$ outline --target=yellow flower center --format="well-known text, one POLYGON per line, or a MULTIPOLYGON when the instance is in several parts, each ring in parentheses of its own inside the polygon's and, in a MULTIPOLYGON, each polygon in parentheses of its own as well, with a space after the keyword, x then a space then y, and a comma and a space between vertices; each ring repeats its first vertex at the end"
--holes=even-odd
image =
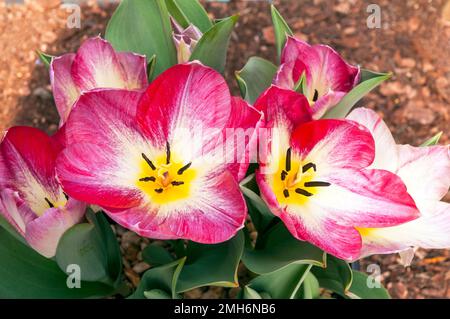
POLYGON ((143 191, 149 198, 152 203, 159 204, 165 204, 170 203, 187 198, 191 195, 191 190, 192 182, 196 176, 196 171, 190 167, 191 163, 185 163, 175 154, 171 154, 169 145, 167 142, 166 153, 159 156, 153 160, 149 159, 145 154, 142 154, 142 159, 140 163, 140 171, 138 180, 136 182, 137 187, 143 191))
POLYGON ((330 183, 322 181, 315 180, 316 173, 317 169, 316 164, 302 160, 298 158, 294 159, 290 148, 286 151, 286 156, 282 156, 279 161, 279 166, 277 172, 273 175, 272 188, 280 205, 302 205, 306 203, 310 197, 318 193, 320 188, 330 186, 330 183))

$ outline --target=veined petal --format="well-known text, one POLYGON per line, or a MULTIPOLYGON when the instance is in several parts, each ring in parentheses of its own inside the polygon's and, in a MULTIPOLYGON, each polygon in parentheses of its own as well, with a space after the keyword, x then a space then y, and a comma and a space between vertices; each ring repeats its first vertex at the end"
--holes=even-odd
POLYGON ((395 173, 398 166, 398 155, 396 143, 389 129, 386 124, 382 119, 375 111, 365 108, 357 108, 350 113, 347 117, 347 119, 354 121, 366 127, 370 131, 374 138, 375 142, 375 158, 370 168, 388 170, 395 173))
POLYGON ((137 90, 146 88, 148 84, 147 71, 147 62, 145 56, 127 52, 118 52, 116 54, 121 65, 122 65, 124 72, 126 76, 126 86, 122 88, 131 89, 135 89, 137 90))
POLYGON ((331 108, 339 103, 340 101, 346 94, 345 92, 337 91, 330 91, 330 92, 321 97, 316 101, 312 107, 313 118, 315 119, 319 119, 331 108))
POLYGON ((59 240, 66 230, 81 221, 85 213, 86 205, 70 198, 66 206, 61 208, 50 208, 40 217, 35 219, 27 224, 25 237, 30 246, 44 256, 48 258, 55 256, 59 240))
POLYGON ((0 193, 0 213, 23 237, 25 234, 27 224, 37 218, 37 216, 24 202, 19 196, 18 192, 16 192, 10 189, 3 189, 0 193))
POLYGON ((212 244, 222 242, 232 238, 243 225, 246 215, 246 205, 235 179, 229 172, 214 176, 209 176, 202 181, 195 195, 185 204, 175 207, 155 207, 151 205, 123 210, 106 210, 109 216, 123 226, 134 231, 142 236, 160 239, 186 239, 202 243, 212 244))
POLYGON ((396 173, 405 183, 411 196, 415 199, 439 200, 447 194, 450 184, 450 153, 449 146, 414 147, 409 145, 397 145, 398 159, 398 166, 396 173))
POLYGON ((81 45, 74 59, 71 71, 72 77, 77 87, 82 91, 87 91, 96 88, 128 88, 127 76, 112 46, 106 40, 96 37, 87 40, 81 45))
POLYGON ((374 254, 385 254, 398 252, 408 250, 412 247, 419 247, 431 249, 445 249, 450 247, 450 204, 433 200, 419 202, 419 207, 423 216, 415 220, 394 227, 359 229, 363 240, 362 258, 374 254))
POLYGON ((71 70, 75 56, 75 54, 65 54, 65 55, 52 59, 50 66, 50 78, 56 106, 61 119, 61 123, 65 122, 71 110, 74 103, 80 95, 80 92, 72 77, 71 70))
POLYGON ((222 132, 229 120, 231 109, 231 97, 224 79, 218 72, 197 62, 192 62, 187 64, 179 64, 167 70, 152 82, 139 103, 137 115, 137 119, 146 135, 162 147, 168 141, 173 148, 185 158, 189 157, 194 158, 207 153, 214 148, 214 144, 221 138, 222 132))

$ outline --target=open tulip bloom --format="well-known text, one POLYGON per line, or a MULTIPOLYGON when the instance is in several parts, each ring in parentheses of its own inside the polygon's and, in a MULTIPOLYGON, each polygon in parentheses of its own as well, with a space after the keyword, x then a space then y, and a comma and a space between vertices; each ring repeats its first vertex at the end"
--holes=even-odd
POLYGON ((104 90, 89 92, 80 97, 66 123, 66 142, 68 146, 59 156, 57 166, 58 176, 66 193, 73 198, 100 206, 118 223, 146 237, 165 239, 182 238, 204 243, 219 243, 231 238, 243 225, 246 215, 246 205, 239 188, 238 181, 248 166, 248 160, 229 163, 212 159, 223 146, 222 142, 226 129, 255 127, 261 115, 242 100, 231 97, 227 85, 218 72, 194 62, 175 66, 167 70, 151 83, 142 98, 135 92, 119 90, 104 90), (200 137, 195 133, 203 131, 207 132, 200 137))
POLYGON ((318 119, 322 117, 325 113, 339 102, 360 80, 360 71, 359 67, 350 65, 341 58, 339 54, 330 47, 325 45, 310 45, 303 41, 289 36, 281 57, 281 64, 275 79, 274 84, 282 88, 294 90, 300 84, 303 93, 307 98, 312 110, 313 118, 318 119), (299 83, 305 75, 305 83, 299 83))
POLYGON ((37 129, 28 127, 14 127, 7 131, 0 145, 0 212, 6 219, 26 240, 31 247, 46 257, 51 257, 55 255, 59 239, 66 230, 82 220, 85 212, 85 204, 69 197, 65 194, 56 178, 55 164, 57 156, 62 147, 56 137, 50 137, 37 129))

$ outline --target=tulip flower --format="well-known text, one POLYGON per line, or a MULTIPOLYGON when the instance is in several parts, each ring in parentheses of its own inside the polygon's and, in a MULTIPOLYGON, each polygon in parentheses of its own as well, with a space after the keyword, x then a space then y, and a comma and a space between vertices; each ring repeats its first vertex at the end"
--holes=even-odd
POLYGON ((189 61, 192 53, 195 47, 203 34, 195 25, 191 24, 186 28, 181 27, 172 17, 171 21, 173 29, 173 38, 175 46, 177 51, 177 55, 178 63, 185 63, 189 61))
POLYGON ((330 47, 325 45, 314 45, 312 46, 305 42, 289 36, 281 57, 281 64, 277 74, 274 80, 274 84, 282 88, 294 90, 304 73, 306 81, 303 86, 303 93, 307 98, 310 106, 311 106, 314 119, 319 119, 330 109, 338 103, 360 80, 360 71, 359 67, 350 65, 341 58, 339 54, 330 47))
POLYGON ((395 226, 418 218, 419 213, 414 202, 401 179, 396 175, 388 171, 368 168, 374 160, 375 152, 375 143, 369 131, 363 126, 348 120, 320 120, 312 121, 308 102, 304 96, 293 91, 271 87, 255 102, 255 108, 265 113, 265 127, 272 131, 267 158, 262 159, 256 178, 263 198, 272 212, 282 220, 293 236, 300 240, 308 241, 339 258, 351 261, 359 258, 362 245, 361 237, 357 229, 362 228, 395 226))
POLYGON ((58 176, 66 193, 72 197, 102 207, 113 220, 143 236, 161 239, 174 239, 181 238, 203 243, 217 243, 230 239, 243 225, 246 214, 246 205, 238 185, 248 164, 242 161, 230 163, 214 160, 216 151, 222 148, 221 140, 227 128, 253 128, 262 116, 241 99, 231 97, 227 85, 219 73, 196 62, 187 64, 179 64, 167 70, 152 82, 141 99, 132 92, 117 90, 89 92, 80 97, 66 124, 68 146, 59 156, 57 166, 58 176), (206 134, 198 135, 204 129, 206 134))
POLYGON ((93 89, 104 88, 119 88, 131 90, 144 90, 148 85, 146 72, 147 66, 145 57, 134 53, 122 52, 116 52, 108 42, 98 37, 87 39, 82 45, 81 45, 76 54, 72 53, 62 55, 53 59, 50 66, 50 78, 56 106, 61 119, 61 125, 66 121, 75 102, 82 93, 93 89))
POLYGON ((29 245, 45 257, 51 257, 55 255, 58 242, 63 233, 72 226, 81 221, 85 212, 85 204, 68 197, 63 191, 56 178, 55 163, 60 147, 58 141, 37 129, 28 127, 13 127, 7 131, 0 145, 0 214, 25 238, 29 245))
POLYGON ((400 252, 406 257, 405 263, 409 264, 411 257, 412 247, 417 247, 437 249, 450 248, 450 204, 440 201, 448 191, 450 184, 450 159, 449 146, 414 147, 409 145, 397 145, 387 126, 374 111, 364 108, 357 108, 347 118, 362 124, 370 130, 375 140, 375 159, 370 168, 382 169, 392 172, 402 179, 420 211, 421 217, 412 221, 394 227, 378 228, 358 228, 363 240, 362 256, 400 252))

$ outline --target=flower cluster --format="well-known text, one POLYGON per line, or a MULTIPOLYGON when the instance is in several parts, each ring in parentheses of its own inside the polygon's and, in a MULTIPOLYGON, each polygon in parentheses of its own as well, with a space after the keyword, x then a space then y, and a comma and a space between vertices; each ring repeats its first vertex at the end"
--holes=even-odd
POLYGON ((344 119, 323 119, 324 114, 335 107, 361 80, 360 68, 347 63, 330 47, 323 45, 313 46, 289 36, 281 57, 281 64, 271 86, 261 94, 253 106, 239 97, 232 96, 224 79, 219 73, 198 61, 188 62, 192 50, 202 33, 193 26, 185 30, 175 23, 174 39, 180 63, 168 69, 148 84, 146 57, 132 53, 116 52, 108 42, 98 37, 87 40, 75 54, 67 54, 53 59, 50 68, 51 82, 57 108, 61 118, 59 132, 50 137, 35 128, 13 127, 6 132, 0 144, 0 212, 34 249, 48 257, 54 256, 59 239, 65 231, 82 220, 87 205, 97 205, 119 224, 143 236, 158 239, 186 239, 201 243, 220 243, 232 238, 244 225, 247 215, 247 207, 239 186, 253 160, 259 163, 255 176, 262 197, 273 214, 279 217, 296 239, 309 242, 342 260, 353 261, 371 254, 402 252, 404 257, 410 257, 413 247, 438 248, 450 247, 450 205, 440 201, 450 186, 450 159, 448 146, 416 147, 396 144, 386 125, 375 112, 364 108, 355 109, 344 119), (242 129, 246 134, 235 134, 242 129))

